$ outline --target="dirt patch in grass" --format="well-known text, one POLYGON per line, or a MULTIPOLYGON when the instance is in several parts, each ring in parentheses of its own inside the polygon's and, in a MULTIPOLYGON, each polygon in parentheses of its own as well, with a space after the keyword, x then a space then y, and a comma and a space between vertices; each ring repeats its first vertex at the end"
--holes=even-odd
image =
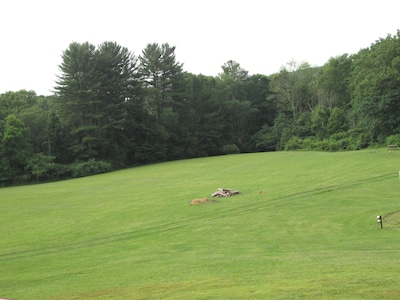
POLYGON ((188 204, 193 205, 199 205, 206 204, 212 202, 207 198, 196 198, 198 199, 194 199, 188 204))
POLYGON ((396 211, 383 216, 383 229, 387 229, 400 230, 400 211, 396 211))

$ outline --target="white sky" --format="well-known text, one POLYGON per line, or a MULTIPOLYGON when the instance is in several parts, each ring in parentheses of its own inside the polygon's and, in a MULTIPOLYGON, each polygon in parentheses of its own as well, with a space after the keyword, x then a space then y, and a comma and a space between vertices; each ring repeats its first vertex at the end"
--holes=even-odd
POLYGON ((184 70, 193 73, 215 76, 222 71, 221 66, 230 59, 236 61, 251 75, 256 73, 267 75, 278 72, 282 66, 293 60, 300 62, 306 61, 312 65, 321 66, 331 58, 345 53, 353 54, 390 34, 394 35, 400 27, 400 0, 189 0, 22 0, 1 0, 0 5, 0 93, 22 89, 33 90, 40 95, 50 95, 56 81, 62 53, 73 41, 81 43, 88 41, 96 46, 106 41, 114 41, 139 56, 148 43, 168 43, 176 48, 177 61, 184 64, 184 70))

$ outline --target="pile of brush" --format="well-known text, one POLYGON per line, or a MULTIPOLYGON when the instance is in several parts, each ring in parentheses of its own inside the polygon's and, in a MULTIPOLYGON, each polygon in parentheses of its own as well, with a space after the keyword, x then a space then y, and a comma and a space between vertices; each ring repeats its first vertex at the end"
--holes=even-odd
POLYGON ((229 189, 225 188, 218 188, 218 191, 211 194, 212 197, 227 197, 232 196, 238 194, 240 194, 240 191, 236 190, 229 189))

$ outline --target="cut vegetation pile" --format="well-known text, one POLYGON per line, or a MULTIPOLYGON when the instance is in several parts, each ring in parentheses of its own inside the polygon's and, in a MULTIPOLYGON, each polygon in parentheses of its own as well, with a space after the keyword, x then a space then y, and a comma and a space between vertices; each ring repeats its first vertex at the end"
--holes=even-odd
POLYGON ((218 191, 212 193, 212 197, 229 197, 235 195, 240 194, 240 191, 236 190, 229 189, 223 188, 218 188, 218 191))

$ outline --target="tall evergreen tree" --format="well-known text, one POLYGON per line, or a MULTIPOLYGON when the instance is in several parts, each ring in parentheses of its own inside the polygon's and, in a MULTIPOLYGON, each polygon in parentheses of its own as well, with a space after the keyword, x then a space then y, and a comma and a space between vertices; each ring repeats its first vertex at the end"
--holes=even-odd
POLYGON ((177 111, 182 105, 182 93, 184 85, 184 78, 182 68, 182 64, 176 61, 175 52, 175 48, 166 43, 160 45, 156 43, 152 43, 147 45, 139 57, 139 72, 144 85, 144 93, 146 109, 156 120, 163 132, 154 146, 160 149, 164 148, 168 153, 164 156, 168 159, 175 159, 182 158, 183 154, 183 146, 181 142, 181 135, 179 125, 179 114, 177 111))
POLYGON ((183 79, 182 69, 182 65, 176 61, 175 52, 175 47, 172 47, 167 43, 160 45, 156 43, 148 44, 139 57, 140 63, 139 72, 147 90, 147 104, 150 111, 155 115, 157 120, 161 119, 164 108, 172 106, 174 96, 176 93, 175 87, 177 83, 183 79))
POLYGON ((126 149, 125 123, 128 117, 126 106, 128 102, 134 100, 136 89, 136 57, 125 48, 113 42, 105 42, 97 48, 87 42, 82 44, 72 43, 62 56, 63 61, 60 67, 62 74, 59 78, 56 89, 62 113, 69 126, 73 140, 70 148, 77 159, 82 160, 94 158, 107 160, 119 164, 125 160, 126 149))
POLYGON ((62 63, 60 66, 61 74, 55 88, 58 97, 56 99, 59 103, 62 115, 68 127, 73 138, 70 149, 77 160, 84 160, 97 157, 98 153, 99 128, 98 121, 102 117, 102 113, 99 109, 99 101, 97 98, 97 91, 100 86, 98 79, 95 72, 95 46, 87 42, 82 44, 74 42, 69 45, 68 49, 63 52, 62 57, 62 63))
POLYGON ((182 137, 184 150, 188 157, 197 157, 220 154, 222 146, 222 128, 226 122, 216 97, 216 89, 217 83, 214 77, 202 75, 196 75, 189 73, 185 74, 186 82, 186 94, 184 98, 184 107, 179 112, 179 127, 183 130, 182 137))
POLYGON ((129 118, 127 106, 129 102, 136 101, 139 85, 137 81, 136 68, 137 58, 126 48, 122 47, 114 42, 105 42, 99 46, 96 52, 96 75, 100 84, 96 94, 100 104, 101 118, 97 121, 102 131, 101 139, 100 157, 105 160, 112 161, 116 164, 122 165, 126 163, 126 155, 129 145, 129 138, 126 131, 126 126, 129 118))

